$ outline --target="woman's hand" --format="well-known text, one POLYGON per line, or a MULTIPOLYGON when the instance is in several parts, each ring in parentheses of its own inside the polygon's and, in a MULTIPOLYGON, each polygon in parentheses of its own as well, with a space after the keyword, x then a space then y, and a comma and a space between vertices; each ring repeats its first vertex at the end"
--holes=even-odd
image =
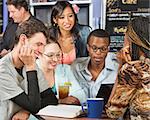
POLYGON ((74 104, 79 105, 80 103, 80 102, 77 98, 72 96, 69 96, 63 99, 59 99, 59 103, 68 104, 74 104))
POLYGON ((28 119, 30 115, 30 113, 29 112, 25 110, 22 110, 14 114, 14 117, 13 115, 12 120, 28 120, 28 119))
POLYGON ((131 61, 130 51, 129 50, 129 46, 126 46, 122 48, 117 54, 117 58, 119 62, 119 63, 123 64, 127 62, 131 61))

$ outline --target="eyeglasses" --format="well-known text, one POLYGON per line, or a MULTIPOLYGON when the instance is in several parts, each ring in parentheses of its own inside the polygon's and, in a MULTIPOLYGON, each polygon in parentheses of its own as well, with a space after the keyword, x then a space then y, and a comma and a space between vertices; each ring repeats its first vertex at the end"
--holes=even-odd
POLYGON ((97 52, 98 50, 103 53, 107 52, 108 50, 108 46, 98 47, 94 45, 92 46, 88 44, 89 47, 92 48, 93 52, 97 52))
POLYGON ((53 59, 55 56, 57 59, 61 59, 62 57, 62 53, 55 53, 57 54, 53 53, 46 53, 48 54, 43 53, 43 55, 47 56, 49 59, 53 59))

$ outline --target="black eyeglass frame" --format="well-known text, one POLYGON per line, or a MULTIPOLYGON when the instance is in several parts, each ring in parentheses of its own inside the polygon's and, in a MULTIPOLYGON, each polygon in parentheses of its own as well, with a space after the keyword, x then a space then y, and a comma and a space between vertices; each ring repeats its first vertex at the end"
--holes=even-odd
POLYGON ((99 47, 98 47, 94 45, 93 46, 89 44, 87 45, 94 51, 92 52, 97 52, 98 50, 103 53, 105 53, 109 50, 109 46, 105 47, 107 46, 99 47))

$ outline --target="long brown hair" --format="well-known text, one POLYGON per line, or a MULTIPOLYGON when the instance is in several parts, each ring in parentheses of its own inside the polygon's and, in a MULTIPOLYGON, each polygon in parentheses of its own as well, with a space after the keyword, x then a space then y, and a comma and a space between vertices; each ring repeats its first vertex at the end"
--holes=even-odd
POLYGON ((129 38, 129 39, 132 43, 132 60, 138 60, 140 56, 139 53, 140 50, 144 53, 147 58, 150 58, 150 47, 149 32, 149 19, 148 17, 138 16, 140 17, 136 17, 132 19, 131 20, 128 25, 127 31, 129 38))

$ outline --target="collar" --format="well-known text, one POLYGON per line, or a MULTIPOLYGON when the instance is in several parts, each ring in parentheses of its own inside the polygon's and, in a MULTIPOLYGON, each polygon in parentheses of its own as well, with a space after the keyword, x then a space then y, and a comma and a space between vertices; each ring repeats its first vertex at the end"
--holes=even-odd
POLYGON ((105 62, 105 68, 112 71, 116 70, 116 66, 118 69, 119 65, 119 62, 118 64, 116 54, 109 52, 106 57, 105 62))
POLYGON ((78 71, 88 70, 88 65, 90 61, 91 58, 89 57, 84 57, 86 58, 82 58, 84 59, 82 63, 81 61, 81 64, 78 65, 80 65, 78 71))

